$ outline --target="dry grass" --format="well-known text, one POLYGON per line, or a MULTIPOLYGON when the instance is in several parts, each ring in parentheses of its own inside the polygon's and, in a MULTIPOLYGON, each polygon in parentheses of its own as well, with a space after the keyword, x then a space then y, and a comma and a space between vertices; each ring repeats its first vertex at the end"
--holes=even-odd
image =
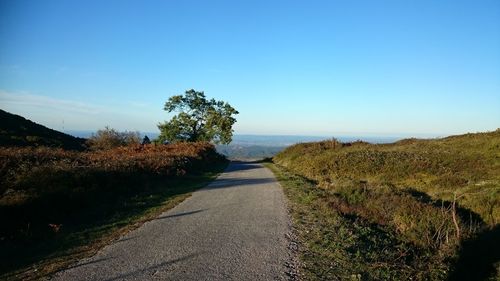
POLYGON ((390 144, 369 144, 361 142, 343 144, 335 140, 316 143, 299 144, 291 147, 280 153, 274 158, 275 162, 298 174, 315 181, 324 188, 334 188, 346 185, 357 185, 361 180, 371 186, 381 186, 390 185, 400 189, 411 189, 426 193, 435 199, 452 201, 455 195, 459 197, 458 201, 463 206, 479 214, 484 221, 492 227, 500 221, 500 130, 492 132, 455 136, 442 139, 426 140, 409 139, 390 144))
MULTIPOLYGON (((430 140, 409 139, 390 144, 369 144, 364 142, 342 143, 335 140, 295 145, 278 154, 273 161, 291 172, 313 182, 312 186, 319 186, 324 192, 320 200, 337 216, 361 220, 395 238, 394 245, 402 245, 411 252, 415 261, 432 264, 437 268, 454 273, 449 275, 450 280, 461 280, 467 276, 487 276, 496 270, 492 267, 500 261, 500 254, 490 254, 489 252, 500 252, 499 239, 492 234, 497 232, 500 219, 500 129, 494 132, 473 134, 430 140)), ((418 278, 422 280, 432 279, 443 280, 448 275, 433 271, 436 275, 418 278)), ((397 246, 394 253, 400 251, 401 247, 397 246)), ((401 271, 395 275, 403 278, 401 271)), ((366 271, 368 276, 377 274, 366 271)), ((368 255, 377 255, 369 251, 368 255)))
POLYGON ((410 237, 403 237, 389 225, 374 223, 372 217, 362 211, 360 205, 354 206, 347 203, 344 197, 329 190, 317 187, 315 183, 289 172, 281 167, 270 165, 284 189, 289 201, 290 212, 299 237, 300 247, 300 254, 303 265, 300 269, 302 280, 441 280, 445 279, 449 269, 447 262, 439 255, 435 255, 436 250, 431 247, 421 247, 410 242, 410 237))

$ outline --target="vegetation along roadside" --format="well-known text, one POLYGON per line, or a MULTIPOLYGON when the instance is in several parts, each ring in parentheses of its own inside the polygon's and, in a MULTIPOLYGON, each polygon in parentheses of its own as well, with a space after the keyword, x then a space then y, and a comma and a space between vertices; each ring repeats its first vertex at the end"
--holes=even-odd
POLYGON ((216 153, 213 144, 200 143, 180 143, 165 145, 142 145, 121 147, 104 150, 80 152, 49 148, 0 148, 0 164, 1 184, 0 213, 2 224, 0 228, 0 279, 26 280, 43 278, 50 275, 84 257, 92 255, 100 248, 177 204, 189 196, 192 191, 204 186, 226 167, 227 161, 223 157, 216 153))
POLYGON ((278 154, 269 165, 282 184, 289 199, 291 212, 302 246, 301 258, 304 264, 302 273, 305 280, 497 280, 500 257, 499 213, 500 130, 488 133, 471 134, 431 140, 406 140, 391 144, 375 145, 362 142, 342 143, 335 140, 295 145, 278 154))

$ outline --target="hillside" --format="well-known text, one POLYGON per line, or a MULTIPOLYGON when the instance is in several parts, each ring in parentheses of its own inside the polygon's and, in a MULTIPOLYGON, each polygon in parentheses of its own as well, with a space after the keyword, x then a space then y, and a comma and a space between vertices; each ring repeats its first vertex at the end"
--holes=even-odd
POLYGON ((274 159, 276 163, 300 175, 318 182, 321 187, 332 188, 343 185, 362 182, 372 186, 390 184, 403 189, 410 188, 417 191, 426 193, 432 197, 452 201, 454 194, 460 197, 459 201, 464 205, 479 213, 484 220, 493 225, 500 222, 500 209, 498 205, 500 197, 500 129, 493 132, 460 135, 437 139, 407 139, 389 144, 371 144, 363 142, 341 143, 335 140, 294 145, 279 153, 274 159))
POLYGON ((18 115, 12 114, 0 109, 0 146, 5 147, 45 146, 74 150, 83 150, 84 148, 85 139, 81 138, 77 138, 72 136, 46 127, 42 125, 38 124, 18 115))
POLYGON ((366 280, 498 280, 500 274, 500 129, 492 132, 468 134, 437 139, 408 139, 389 144, 372 144, 364 142, 343 143, 336 140, 299 144, 289 147, 275 156, 273 169, 282 183, 291 203, 291 211, 303 248, 302 255, 306 280, 328 280, 352 276, 366 280))

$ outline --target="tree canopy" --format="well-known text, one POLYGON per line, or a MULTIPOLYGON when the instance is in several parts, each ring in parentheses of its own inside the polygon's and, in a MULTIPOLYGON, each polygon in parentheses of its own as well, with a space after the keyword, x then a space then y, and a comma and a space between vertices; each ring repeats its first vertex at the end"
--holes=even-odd
POLYGON ((164 106, 164 110, 168 112, 179 112, 168 121, 158 124, 160 131, 159 141, 163 142, 167 141, 171 142, 184 141, 194 142, 197 141, 207 141, 217 143, 227 144, 231 142, 233 133, 232 125, 237 121, 233 116, 239 113, 235 109, 226 102, 206 98, 204 92, 199 92, 192 89, 187 91, 182 95, 178 95, 170 97, 164 106))

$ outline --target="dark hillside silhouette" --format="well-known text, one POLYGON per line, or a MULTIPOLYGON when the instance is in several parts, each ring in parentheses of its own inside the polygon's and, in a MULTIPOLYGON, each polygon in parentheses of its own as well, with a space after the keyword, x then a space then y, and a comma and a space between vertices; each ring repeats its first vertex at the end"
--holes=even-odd
POLYGON ((43 146, 50 147, 54 147, 72 150, 84 150, 85 148, 84 144, 86 140, 82 138, 78 138, 46 127, 31 121, 21 116, 9 113, 0 109, 0 146, 7 147, 43 146))

